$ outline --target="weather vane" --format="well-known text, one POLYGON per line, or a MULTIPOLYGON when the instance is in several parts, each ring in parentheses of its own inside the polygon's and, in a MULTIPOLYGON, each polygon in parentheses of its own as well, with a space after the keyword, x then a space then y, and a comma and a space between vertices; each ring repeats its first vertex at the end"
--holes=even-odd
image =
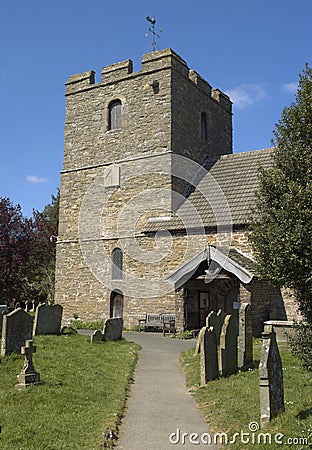
MULTIPOLYGON (((146 20, 151 23, 152 27, 150 28, 148 33, 146 33, 146 37, 148 37, 151 33, 153 41, 152 39, 153 52, 154 51, 156 51, 157 46, 156 41, 156 37, 159 38, 160 38, 159 34, 155 31, 155 28, 156 20, 154 16, 150 17, 148 16, 147 15, 146 20)), ((162 32, 162 29, 160 29, 159 32, 162 32)))

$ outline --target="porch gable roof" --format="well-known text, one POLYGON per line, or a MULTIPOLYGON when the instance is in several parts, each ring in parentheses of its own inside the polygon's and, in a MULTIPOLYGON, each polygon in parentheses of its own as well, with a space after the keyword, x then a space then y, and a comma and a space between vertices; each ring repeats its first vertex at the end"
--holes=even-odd
POLYGON ((176 269, 167 279, 169 283, 173 284, 175 289, 181 288, 192 276, 203 261, 208 260, 208 267, 211 261, 213 261, 217 264, 218 270, 212 272, 206 271, 206 281, 211 280, 216 277, 217 273, 222 269, 236 276, 239 280, 245 284, 250 283, 254 275, 253 273, 254 265, 252 259, 234 249, 229 250, 222 247, 216 248, 209 245, 207 248, 200 252, 193 258, 176 269), (233 254, 239 254, 239 258, 236 258, 233 254))

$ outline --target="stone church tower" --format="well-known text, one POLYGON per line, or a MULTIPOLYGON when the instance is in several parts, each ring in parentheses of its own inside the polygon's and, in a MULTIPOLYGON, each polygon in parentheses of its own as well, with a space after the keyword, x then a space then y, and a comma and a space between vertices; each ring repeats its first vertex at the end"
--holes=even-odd
MULTIPOLYGON (((188 179, 181 180, 175 174, 179 164, 173 155, 179 155, 206 167, 221 156, 232 153, 232 105, 230 99, 218 89, 214 89, 196 72, 189 69, 185 62, 171 48, 143 55, 141 71, 133 72, 132 61, 128 60, 102 68, 102 81, 96 84, 94 71, 71 76, 66 84, 66 115, 63 169, 61 173, 60 204, 60 221, 57 248, 56 277, 56 301, 64 306, 64 318, 70 319, 77 315, 84 320, 94 320, 122 314, 128 326, 136 324, 138 316, 148 312, 183 312, 183 305, 177 306, 175 294, 151 289, 154 279, 170 273, 182 260, 178 255, 185 243, 174 241, 165 256, 159 257, 152 252, 159 247, 154 238, 143 232, 149 217, 169 217, 184 197, 188 187, 188 179)), ((204 236, 197 239, 200 249, 208 242, 204 236)), ((166 236, 159 236, 161 247, 166 245, 166 236)))
POLYGON ((272 167, 273 149, 232 154, 232 104, 229 98, 218 89, 214 89, 170 49, 143 55, 141 71, 133 72, 131 59, 102 68, 102 81, 96 83, 94 71, 71 76, 66 84, 66 114, 63 170, 61 174, 59 228, 56 257, 55 301, 63 305, 64 320, 68 321, 77 316, 85 322, 112 317, 123 317, 125 327, 130 328, 148 313, 175 313, 177 329, 199 329, 204 325, 208 312, 220 310, 237 318, 241 301, 252 305, 254 335, 260 335, 267 319, 288 320, 295 317, 293 300, 258 278, 248 236, 248 228, 255 191, 258 186, 258 169, 272 167))

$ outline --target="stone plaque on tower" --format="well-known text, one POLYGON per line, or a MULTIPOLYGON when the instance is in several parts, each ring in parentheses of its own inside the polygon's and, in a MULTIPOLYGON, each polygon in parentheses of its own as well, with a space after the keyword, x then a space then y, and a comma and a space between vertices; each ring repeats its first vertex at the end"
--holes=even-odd
POLYGON ((119 187, 120 185, 120 166, 113 164, 104 169, 104 187, 119 187))

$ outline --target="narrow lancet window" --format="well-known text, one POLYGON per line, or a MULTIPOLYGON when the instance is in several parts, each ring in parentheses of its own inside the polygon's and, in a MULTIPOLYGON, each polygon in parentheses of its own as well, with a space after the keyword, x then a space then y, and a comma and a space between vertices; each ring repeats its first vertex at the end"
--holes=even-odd
POLYGON ((109 105, 109 119, 108 128, 109 130, 113 130, 121 128, 122 124, 122 104, 120 100, 113 100, 109 105))
POLYGON ((115 248, 112 253, 112 279, 115 280, 121 280, 123 276, 123 254, 121 249, 119 248, 115 248))
POLYGON ((207 140, 207 120, 206 113, 202 113, 201 116, 201 134, 202 142, 206 142, 207 140))

